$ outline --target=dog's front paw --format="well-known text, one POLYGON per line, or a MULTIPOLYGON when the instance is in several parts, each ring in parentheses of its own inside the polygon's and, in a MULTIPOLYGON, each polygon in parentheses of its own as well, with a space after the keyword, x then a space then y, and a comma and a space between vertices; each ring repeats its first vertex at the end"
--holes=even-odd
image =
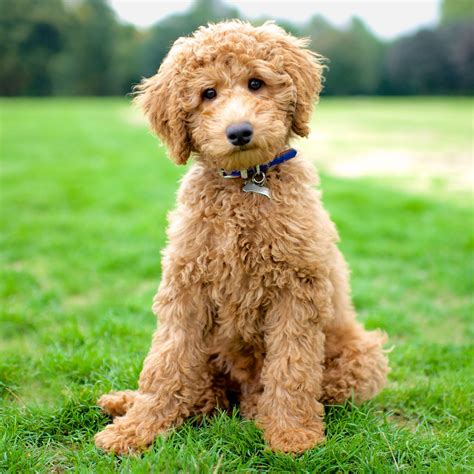
POLYGON ((321 426, 316 426, 311 429, 307 428, 291 428, 280 430, 271 430, 265 432, 265 438, 270 448, 274 451, 278 451, 288 453, 300 453, 321 443, 325 440, 323 423, 321 426))
POLYGON ((146 446, 139 442, 135 435, 122 430, 118 424, 110 424, 102 431, 96 434, 94 438, 97 447, 107 452, 118 454, 131 454, 135 452, 143 450, 146 446))

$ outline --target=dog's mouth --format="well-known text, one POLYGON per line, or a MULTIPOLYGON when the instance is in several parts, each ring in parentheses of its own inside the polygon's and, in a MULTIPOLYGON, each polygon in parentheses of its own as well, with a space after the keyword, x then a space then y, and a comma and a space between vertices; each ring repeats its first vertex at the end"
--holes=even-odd
POLYGON ((243 152, 254 150, 258 147, 257 146, 253 144, 246 144, 248 145, 244 145, 236 147, 235 148, 232 152, 233 155, 243 152))
POLYGON ((233 146, 232 153, 239 153, 242 151, 253 150, 251 149, 257 148, 253 143, 249 143, 246 145, 233 146))
POLYGON ((220 160, 220 166, 226 170, 241 169, 252 167, 264 163, 272 158, 257 144, 251 144, 240 146, 230 151, 226 156, 222 156, 220 160))

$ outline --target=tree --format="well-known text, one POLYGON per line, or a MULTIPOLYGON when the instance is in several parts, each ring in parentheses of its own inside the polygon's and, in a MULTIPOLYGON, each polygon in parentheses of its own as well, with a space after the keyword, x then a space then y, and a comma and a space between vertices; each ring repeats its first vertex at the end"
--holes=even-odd
MULTIPOLYGON (((126 94, 142 77, 154 74, 173 43, 178 37, 191 34, 199 26, 229 18, 240 18, 239 11, 220 0, 196 0, 186 12, 166 17, 145 31, 119 23, 107 0, 0 0, 0 94, 5 95, 107 95, 126 94)), ((423 30, 388 43, 380 41, 360 19, 354 18, 346 28, 336 28, 320 16, 314 16, 302 25, 283 20, 277 23, 295 36, 311 36, 311 48, 328 58, 324 93, 336 95, 361 94, 471 94, 474 90, 474 0, 443 0, 441 23, 438 27, 423 30)), ((261 18, 253 23, 262 24, 266 18, 261 18)))
POLYGON ((441 39, 446 46, 447 60, 449 63, 449 73, 452 79, 452 83, 449 92, 463 94, 472 94, 474 90, 474 22, 466 21, 462 22, 452 23, 439 28, 439 34, 441 39))
POLYGON ((115 94, 119 92, 119 82, 115 70, 115 43, 117 39, 117 26, 114 14, 105 0, 83 0, 71 9, 72 18, 69 24, 65 47, 61 55, 57 60, 55 71, 56 75, 56 90, 63 94, 92 95, 100 95, 115 94))
POLYGON ((438 94, 445 93, 453 87, 453 79, 450 67, 448 49, 446 44, 437 30, 424 29, 413 35, 405 37, 395 42, 388 51, 386 59, 386 88, 388 93, 409 95, 418 94, 438 94))
POLYGON ((189 35, 196 30, 199 26, 204 25, 210 22, 217 22, 226 19, 239 18, 239 13, 237 9, 228 6, 220 0, 197 0, 187 12, 170 16, 155 24, 151 29, 143 46, 144 50, 142 57, 144 62, 143 75, 147 76, 153 74, 156 70, 176 39, 181 36, 189 35))
POLYGON ((2 52, 0 58, 0 90, 3 95, 46 95, 51 94, 53 87, 51 70, 54 57, 62 50, 67 21, 67 14, 61 0, 0 0, 0 41, 2 45, 2 52))
POLYGON ((474 26, 469 22, 462 22, 436 28, 423 30, 395 41, 388 50, 385 59, 382 92, 388 94, 406 95, 421 94, 471 94, 474 90, 474 26))
POLYGON ((126 94, 130 92, 141 76, 142 72, 142 59, 139 54, 141 50, 145 35, 139 31, 134 27, 130 25, 120 25, 117 29, 116 38, 114 45, 114 73, 116 77, 115 84, 120 94, 126 94))
POLYGON ((441 24, 446 25, 452 23, 463 22, 472 20, 474 17, 474 4, 472 0, 443 0, 441 7, 441 24))
POLYGON ((330 94, 372 94, 376 92, 379 83, 383 45, 371 32, 359 18, 353 18, 348 28, 342 31, 336 29, 320 17, 313 17, 304 31, 312 37, 312 47, 327 58, 329 62, 326 74, 325 93, 330 94))

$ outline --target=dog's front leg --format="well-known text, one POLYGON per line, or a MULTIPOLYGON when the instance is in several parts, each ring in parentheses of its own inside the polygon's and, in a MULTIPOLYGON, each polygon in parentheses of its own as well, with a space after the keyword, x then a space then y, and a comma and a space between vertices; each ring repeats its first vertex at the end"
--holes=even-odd
POLYGON ((157 435, 179 425, 189 416, 193 414, 193 410, 203 396, 209 389, 210 381, 206 368, 207 355, 203 343, 203 336, 209 307, 198 289, 180 289, 176 291, 169 291, 164 284, 155 300, 154 309, 160 317, 159 327, 154 336, 151 349, 146 359, 140 376, 139 389, 136 393, 133 405, 124 416, 117 418, 101 432, 96 435, 95 440, 97 446, 107 451, 122 453, 142 449, 151 444, 157 435))
POLYGON ((267 313, 265 329, 266 355, 262 375, 264 390, 259 402, 257 420, 258 424, 264 431, 264 436, 272 450, 287 452, 301 452, 314 446, 324 440, 323 405, 318 401, 321 395, 324 355, 324 335, 321 322, 330 315, 331 308, 328 290, 318 291, 322 298, 316 306, 312 297, 307 298, 301 291, 284 290, 273 303, 267 313))

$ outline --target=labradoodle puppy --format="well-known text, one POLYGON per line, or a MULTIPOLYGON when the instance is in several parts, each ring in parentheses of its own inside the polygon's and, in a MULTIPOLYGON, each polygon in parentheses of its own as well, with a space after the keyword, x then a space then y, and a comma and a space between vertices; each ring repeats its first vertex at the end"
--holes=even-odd
POLYGON ((152 307, 160 321, 140 376, 138 390, 117 392, 102 396, 98 403, 115 420, 95 437, 97 447, 120 454, 144 448, 191 415, 210 413, 216 406, 225 409, 237 401, 242 415, 255 420, 272 450, 298 453, 324 441, 324 404, 339 404, 352 397, 356 402, 372 398, 384 386, 389 368, 382 346, 385 337, 379 332, 368 332, 356 321, 350 295, 347 266, 337 247, 338 236, 315 188, 317 177, 311 164, 287 144, 293 136, 307 136, 312 107, 321 89, 321 57, 307 49, 307 41, 294 38, 272 23, 256 27, 235 20, 198 29, 191 37, 177 39, 156 75, 139 84, 136 100, 149 119, 152 129, 166 143, 171 159, 183 165, 193 153, 194 162, 181 183, 176 210, 170 215, 169 242, 163 254, 163 277, 152 307))

